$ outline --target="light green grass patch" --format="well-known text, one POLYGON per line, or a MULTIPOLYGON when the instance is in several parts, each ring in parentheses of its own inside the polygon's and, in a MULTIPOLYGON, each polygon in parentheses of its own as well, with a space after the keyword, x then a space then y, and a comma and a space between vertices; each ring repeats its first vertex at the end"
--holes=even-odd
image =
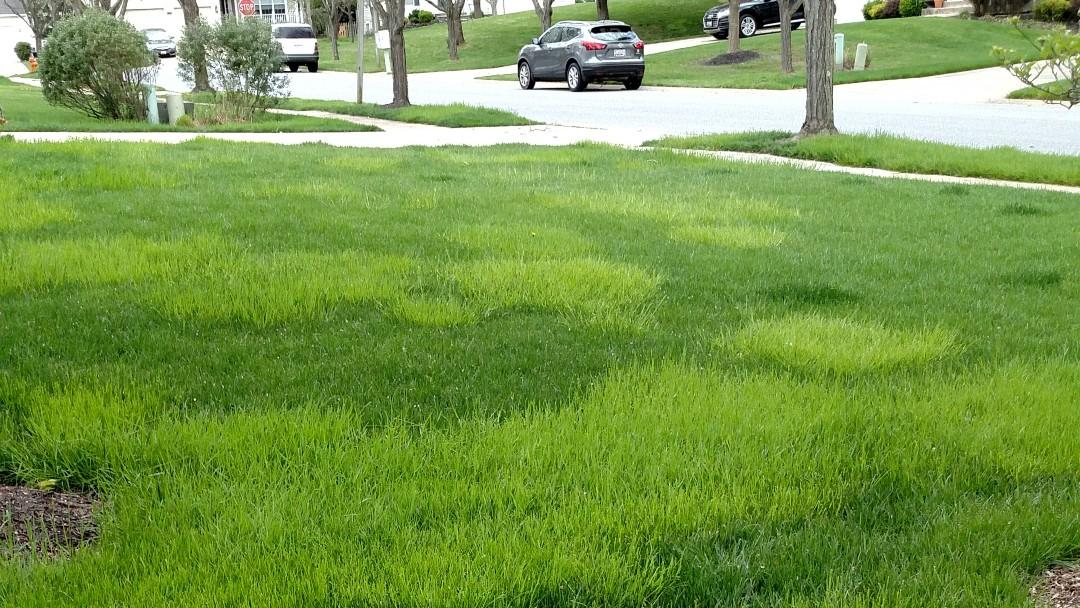
POLYGON ((573 257, 586 256, 594 251, 594 245, 580 233, 567 229, 542 225, 510 224, 470 224, 458 226, 448 232, 447 239, 480 253, 496 257, 530 259, 573 257))
POLYGON ((197 274, 189 277, 175 276, 173 280, 153 286, 149 298, 154 306, 167 315, 204 320, 235 319, 261 326, 297 319, 322 318, 340 304, 367 302, 372 303, 397 301, 405 292, 408 277, 414 266, 410 258, 356 253, 325 254, 293 251, 259 254, 228 247, 215 249, 197 274))
POLYGON ((780 246, 786 238, 786 234, 778 229, 771 227, 739 225, 733 226, 684 225, 674 227, 669 234, 672 240, 696 243, 712 246, 746 249, 752 249, 774 247, 780 246))
POLYGON ((661 283, 660 276, 633 265, 588 258, 563 260, 482 260, 453 266, 449 272, 463 295, 482 310, 525 308, 561 313, 572 322, 618 329, 640 328, 647 320, 646 308, 655 295, 661 283))
POLYGON ((56 204, 46 204, 36 199, 24 197, 13 192, 0 192, 0 232, 11 232, 32 230, 56 223, 73 222, 77 217, 75 212, 69 207, 56 204))
POLYGON ((959 350, 955 337, 941 328, 922 331, 898 331, 873 322, 861 322, 851 318, 835 319, 813 314, 806 314, 777 319, 753 322, 736 333, 729 346, 746 354, 792 367, 841 374, 889 371, 893 369, 923 366, 949 355, 959 350))

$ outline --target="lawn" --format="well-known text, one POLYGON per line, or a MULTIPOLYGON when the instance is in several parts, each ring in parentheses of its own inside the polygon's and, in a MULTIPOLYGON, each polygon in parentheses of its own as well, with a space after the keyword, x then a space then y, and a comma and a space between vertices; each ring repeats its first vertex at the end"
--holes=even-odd
MULTIPOLYGON (((845 34, 847 53, 853 56, 857 43, 864 42, 870 46, 870 67, 863 71, 840 71, 833 73, 836 84, 928 76, 996 66, 998 62, 991 54, 992 47, 1023 48, 1029 45, 1012 24, 957 18, 907 18, 837 25, 836 30, 845 34)), ((805 85, 805 31, 801 29, 793 33, 793 74, 780 73, 779 34, 765 34, 741 41, 743 50, 756 51, 761 57, 736 65, 710 66, 703 62, 727 51, 725 41, 648 57, 646 85, 775 89, 799 88, 805 85)))
MULTIPOLYGON (((533 10, 464 22, 465 45, 460 48, 460 59, 456 62, 449 61, 446 43, 446 26, 441 24, 407 30, 406 35, 407 63, 409 72, 422 72, 495 67, 513 64, 521 47, 540 34, 539 22, 533 10)), ((647 43, 703 35, 701 19, 707 9, 718 4, 718 0, 667 0, 663 3, 652 0, 609 0, 611 18, 629 22, 647 43)), ((356 71, 356 43, 347 39, 340 40, 340 61, 333 61, 329 39, 321 39, 320 44, 320 68, 329 70, 356 71)), ((576 19, 595 20, 596 12, 595 3, 587 3, 555 8, 553 21, 576 19)), ((382 71, 376 63, 374 43, 370 38, 366 43, 365 66, 366 71, 382 71)))
POLYGON ((1051 563, 1080 556, 1080 438, 1070 421, 1080 417, 1077 303, 1080 293, 1080 204, 1068 195, 823 174, 608 147, 366 150, 195 142, 174 146, 79 142, 39 146, 0 140, 0 481, 92 489, 104 498, 100 539, 65 561, 7 560, 0 567, 0 597, 19 607, 153 606, 571 606, 1024 607, 1031 578, 1051 563))
POLYGON ((52 106, 46 103, 39 88, 15 83, 0 77, 0 105, 4 110, 8 123, 0 127, 0 131, 138 132, 149 131, 224 132, 301 132, 380 131, 375 127, 355 124, 341 120, 267 114, 260 115, 254 122, 216 125, 199 125, 187 128, 167 125, 152 125, 143 122, 99 120, 70 109, 52 106))
POLYGON ((870 167, 905 172, 949 175, 1080 186, 1080 157, 1027 152, 1005 147, 979 149, 908 139, 885 135, 850 135, 820 136, 793 141, 791 132, 752 132, 744 133, 667 138, 647 143, 655 146, 671 148, 757 152, 857 167, 870 167))
POLYGON ((1060 92, 1060 94, 1051 95, 1051 93, 1035 87, 1026 87, 1013 91, 1007 96, 1009 99, 1028 100, 1038 100, 1059 99, 1063 98, 1068 91, 1067 87, 1072 85, 1069 81, 1064 80, 1055 81, 1041 86, 1048 88, 1055 93, 1060 92))
POLYGON ((402 122, 426 124, 454 128, 488 127, 501 126, 524 126, 538 124, 511 112, 463 104, 433 105, 416 105, 398 108, 392 108, 375 104, 359 104, 341 101, 330 101, 290 98, 282 103, 280 108, 296 110, 315 110, 347 115, 368 117, 402 122))

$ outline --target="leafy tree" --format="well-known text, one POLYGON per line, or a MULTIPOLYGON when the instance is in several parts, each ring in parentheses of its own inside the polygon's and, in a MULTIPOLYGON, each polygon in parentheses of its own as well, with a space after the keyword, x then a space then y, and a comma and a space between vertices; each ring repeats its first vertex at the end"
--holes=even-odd
POLYGON ((181 78, 188 82, 193 82, 193 91, 200 92, 211 91, 207 66, 208 56, 208 50, 212 42, 214 30, 203 18, 197 17, 193 23, 187 24, 177 45, 178 65, 178 72, 181 78))
POLYGON ((53 26, 61 19, 72 14, 73 10, 70 4, 65 0, 23 0, 16 2, 9 0, 1 0, 3 4, 31 30, 35 40, 35 48, 40 52, 43 47, 43 41, 53 26))
MULTIPOLYGON (((233 20, 229 19, 212 28, 206 47, 206 64, 211 86, 217 91, 216 104, 219 119, 225 121, 250 121, 256 113, 288 95, 287 78, 280 73, 281 59, 281 48, 273 38, 271 28, 267 22, 257 19, 233 20)), ((186 67, 184 73, 190 75, 192 71, 186 67)))
POLYGON ((1020 27, 1018 19, 1013 17, 1013 24, 1028 43, 1039 51, 1036 60, 1027 60, 1014 50, 995 47, 993 52, 1007 70, 1026 85, 1042 93, 1043 98, 1047 103, 1061 105, 1070 109, 1080 104, 1080 33, 1071 32, 1065 28, 1058 28, 1034 38, 1026 28, 1020 27))
POLYGON ((82 14, 61 20, 52 31, 49 44, 42 50, 41 79, 44 97, 50 104, 70 107, 95 118, 136 120, 146 118, 145 88, 152 83, 157 68, 156 62, 147 49, 144 36, 130 24, 104 11, 89 9, 82 14))

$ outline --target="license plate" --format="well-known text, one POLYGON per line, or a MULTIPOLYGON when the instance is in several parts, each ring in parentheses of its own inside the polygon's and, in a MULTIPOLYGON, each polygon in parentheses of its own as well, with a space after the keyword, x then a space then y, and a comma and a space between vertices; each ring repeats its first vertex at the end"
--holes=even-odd
POLYGON ((615 49, 614 52, 614 56, 617 57, 625 57, 626 55, 626 50, 624 49, 615 49))

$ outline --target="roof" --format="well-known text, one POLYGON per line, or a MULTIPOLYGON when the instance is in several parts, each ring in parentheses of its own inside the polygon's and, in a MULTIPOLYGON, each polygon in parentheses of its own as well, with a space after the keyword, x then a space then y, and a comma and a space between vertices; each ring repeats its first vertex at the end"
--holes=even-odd
POLYGON ((554 24, 555 26, 564 25, 590 26, 609 25, 614 25, 629 26, 625 22, 614 20, 589 21, 573 20, 567 20, 565 21, 560 21, 554 24))
POLYGON ((22 13, 22 4, 20 0, 0 0, 0 15, 5 15, 18 13, 22 13))

